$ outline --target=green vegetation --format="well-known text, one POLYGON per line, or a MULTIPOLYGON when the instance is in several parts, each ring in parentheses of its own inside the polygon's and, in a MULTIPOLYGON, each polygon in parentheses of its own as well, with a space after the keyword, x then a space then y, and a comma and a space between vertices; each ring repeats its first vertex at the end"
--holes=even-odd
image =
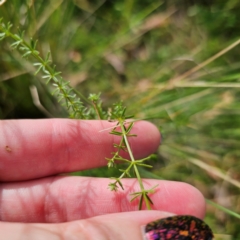
MULTIPOLYGON (((18 29, 25 31, 25 40, 31 43, 31 37, 38 42, 36 47, 41 56, 46 56, 50 50, 52 63, 56 64, 56 72, 61 71, 63 78, 69 80, 71 86, 86 97, 91 93, 96 95, 101 92, 102 105, 105 110, 114 103, 122 100, 127 107, 128 112, 138 118, 152 120, 159 128, 164 138, 156 159, 147 162, 154 166, 150 173, 144 168, 140 171, 142 176, 189 182, 200 190, 206 198, 217 204, 208 203, 206 221, 212 227, 217 239, 240 239, 239 226, 240 150, 240 111, 240 66, 239 57, 240 53, 239 16, 240 4, 238 0, 222 1, 166 1, 139 1, 135 0, 95 1, 64 1, 60 0, 44 1, 26 1, 7 1, 0 6, 0 16, 6 24, 9 20, 13 26, 11 31, 18 34, 18 29), (223 207, 218 208, 216 204, 223 207)), ((66 108, 62 107, 51 93, 54 87, 50 84, 46 85, 41 74, 34 75, 36 69, 31 63, 37 61, 32 59, 23 59, 21 52, 10 50, 10 42, 4 38, 0 45, 0 119, 19 118, 68 117, 66 108)), ((119 173, 112 169, 103 168, 80 173, 81 175, 112 176, 118 177, 119 173)))
POLYGON ((32 64, 37 68, 35 75, 42 71, 44 75, 41 77, 46 80, 46 84, 52 82, 52 86, 55 88, 52 94, 55 94, 58 100, 67 110, 69 114, 69 118, 78 119, 103 119, 116 122, 115 126, 109 133, 121 137, 120 144, 114 143, 113 144, 117 151, 112 153, 112 158, 106 158, 108 167, 112 167, 117 166, 115 162, 116 161, 122 162, 128 165, 125 170, 119 169, 122 173, 120 177, 114 177, 114 182, 109 183, 109 189, 116 192, 119 186, 124 190, 123 185, 121 181, 123 177, 131 176, 130 171, 132 170, 137 178, 141 191, 132 193, 130 194, 134 196, 131 200, 132 201, 139 198, 139 210, 141 210, 144 202, 146 205, 147 209, 151 210, 151 206, 153 203, 149 196, 150 193, 154 193, 155 186, 148 190, 145 189, 138 168, 139 166, 144 167, 153 167, 143 162, 150 160, 151 156, 141 159, 135 159, 128 140, 129 137, 136 137, 137 135, 130 133, 135 122, 127 119, 133 118, 133 116, 126 116, 126 107, 123 106, 121 102, 113 104, 113 108, 110 108, 108 114, 103 110, 100 98, 100 94, 90 94, 88 100, 80 93, 70 86, 70 82, 65 80, 61 76, 61 72, 57 72, 55 69, 55 65, 51 66, 50 53, 49 51, 44 59, 42 58, 37 48, 37 41, 35 41, 31 38, 30 44, 24 40, 24 31, 20 31, 20 34, 13 34, 11 31, 12 25, 9 21, 6 25, 0 18, 0 41, 10 37, 14 41, 10 46, 12 50, 17 49, 23 52, 22 58, 26 58, 33 57, 37 62, 32 64), (121 151, 129 153, 130 160, 121 156, 121 151), (80 95, 86 102, 87 106, 86 107, 80 99, 80 95))

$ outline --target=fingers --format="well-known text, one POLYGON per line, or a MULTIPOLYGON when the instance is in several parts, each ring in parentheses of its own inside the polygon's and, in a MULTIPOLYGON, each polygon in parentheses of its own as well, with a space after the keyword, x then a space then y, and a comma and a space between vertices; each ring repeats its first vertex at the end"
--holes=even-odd
MULTIPOLYGON (((49 119, 47 120, 8 120, 0 121, 0 181, 16 181, 32 179, 67 172, 82 170, 107 165, 106 157, 111 157, 111 152, 114 152, 113 143, 119 143, 120 138, 109 134, 110 130, 100 131, 114 126, 117 123, 111 123, 107 121, 91 121, 60 119, 49 119)), ((160 141, 160 135, 156 127, 148 122, 140 121, 135 123, 132 132, 138 135, 138 137, 131 137, 130 141, 135 157, 138 158, 145 157, 154 152, 158 148, 160 141)))
MULTIPOLYGON (((105 214, 120 212, 134 211, 138 209, 138 200, 130 202, 131 197, 130 194, 139 190, 137 179, 124 179, 123 182, 125 189, 124 191, 120 189, 116 192, 110 191, 107 187, 109 179, 78 177, 52 177, 49 178, 26 182, 18 183, 1 184, 0 216, 0 221, 19 222, 41 222, 52 223, 78 220, 105 214)), ((189 214, 203 219, 205 212, 205 201, 201 193, 193 187, 185 183, 144 179, 144 185, 146 189, 158 184, 156 192, 150 196, 154 204, 152 209, 170 212, 177 214, 189 214)))
POLYGON ((139 211, 137 212, 132 212, 112 214, 90 218, 90 219, 83 220, 66 223, 56 224, 34 224, 12 223, 0 223, 0 235, 3 239, 20 240, 36 240, 41 239, 50 240, 73 239, 84 240, 107 239, 124 240, 129 239, 136 240, 143 239, 142 232, 142 226, 150 222, 160 218, 164 218, 171 215, 171 214, 165 212, 153 211, 139 211))

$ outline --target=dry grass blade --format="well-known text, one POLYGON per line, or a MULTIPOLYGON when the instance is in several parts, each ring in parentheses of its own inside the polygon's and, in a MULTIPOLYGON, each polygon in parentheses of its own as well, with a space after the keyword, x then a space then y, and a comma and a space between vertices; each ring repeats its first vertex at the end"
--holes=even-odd
POLYGON ((194 158, 187 158, 188 161, 197 166, 203 169, 208 172, 212 175, 214 175, 226 181, 239 188, 240 188, 240 182, 234 179, 233 179, 225 173, 221 172, 223 171, 216 167, 214 167, 198 159, 194 158))
POLYGON ((32 86, 34 85, 30 86, 30 91, 33 101, 34 105, 42 112, 48 117, 50 118, 55 117, 48 111, 47 110, 42 104, 41 104, 38 93, 36 86, 32 86))
POLYGON ((231 50, 235 47, 240 44, 240 39, 239 39, 232 44, 219 52, 213 56, 201 63, 195 67, 191 69, 183 74, 175 78, 169 80, 169 81, 168 89, 174 87, 176 83, 184 79, 185 79, 186 82, 186 78, 190 76, 192 74, 196 72, 209 64, 226 53, 231 50))

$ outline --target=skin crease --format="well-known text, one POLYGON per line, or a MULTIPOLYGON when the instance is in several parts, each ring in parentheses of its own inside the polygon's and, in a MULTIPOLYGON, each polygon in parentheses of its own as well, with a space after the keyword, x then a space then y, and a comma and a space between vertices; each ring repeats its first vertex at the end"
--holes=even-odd
MULTIPOLYGON (((106 165, 105 157, 110 157, 110 153, 114 150, 112 146, 113 142, 118 142, 119 138, 109 134, 109 130, 101 131, 115 125, 106 121, 83 121, 64 119, 49 119, 47 120, 8 120, 0 121, 0 221, 0 236, 4 239, 32 239, 110 239, 114 238, 118 240, 125 239, 142 239, 141 226, 157 219, 175 214, 189 214, 203 219, 205 212, 205 202, 201 193, 193 187, 185 183, 147 179, 143 180, 145 187, 150 188, 158 183, 157 191, 150 197, 154 201, 153 210, 136 211, 138 206, 137 200, 130 203, 130 193, 139 190, 137 179, 123 179, 125 191, 111 192, 107 187, 110 180, 102 178, 61 176, 59 174, 97 167, 106 165)), ((157 150, 160 143, 161 138, 157 128, 149 122, 141 121, 135 123, 132 132, 139 136, 130 138, 130 144, 137 159, 147 156, 157 150)))

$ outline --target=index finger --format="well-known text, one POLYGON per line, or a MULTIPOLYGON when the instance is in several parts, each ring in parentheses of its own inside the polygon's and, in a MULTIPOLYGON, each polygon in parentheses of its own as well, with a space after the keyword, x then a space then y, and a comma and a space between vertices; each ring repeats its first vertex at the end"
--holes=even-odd
MULTIPOLYGON (((112 127, 116 124, 107 121, 89 120, 53 119, 45 120, 6 120, 0 121, 0 181, 16 181, 33 179, 61 173, 76 171, 107 165, 106 157, 111 157, 111 154, 114 150, 113 143, 118 143, 121 138, 109 134, 109 131, 100 131, 112 127)), ((132 133, 137 134, 137 137, 131 137, 130 142, 135 158, 145 157, 153 152, 158 148, 160 141, 160 135, 157 129, 153 124, 143 121, 135 122, 132 133)))

